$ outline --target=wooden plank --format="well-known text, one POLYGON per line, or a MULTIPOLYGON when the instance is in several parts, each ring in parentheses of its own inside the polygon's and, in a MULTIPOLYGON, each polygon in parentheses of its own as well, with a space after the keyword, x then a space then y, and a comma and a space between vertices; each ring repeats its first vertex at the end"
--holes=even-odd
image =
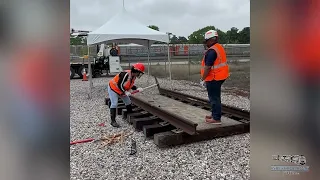
MULTIPOLYGON (((122 109, 122 117, 125 121, 127 118, 127 109, 122 109)), ((133 108, 132 111, 132 113, 135 113, 143 111, 142 109, 138 108, 133 108)))
POLYGON ((223 127, 241 124, 240 122, 224 117, 222 117, 222 125, 217 125, 207 124, 205 121, 205 116, 211 114, 211 112, 207 110, 201 109, 202 108, 192 106, 173 99, 163 96, 159 95, 155 95, 137 94, 136 97, 148 102, 149 103, 157 107, 169 112, 177 115, 186 119, 194 122, 198 124, 197 130, 201 130, 212 129, 216 127, 223 127))
POLYGON ((143 132, 145 136, 146 137, 150 137, 154 135, 155 134, 163 132, 170 131, 174 129, 175 129, 175 127, 169 124, 167 125, 161 125, 157 123, 158 124, 155 124, 143 126, 143 132))
POLYGON ((132 123, 132 119, 146 117, 151 116, 151 114, 145 111, 141 111, 141 112, 132 113, 127 115, 127 121, 130 123, 132 123))
POLYGON ((166 147, 178 145, 184 144, 184 136, 187 136, 184 134, 176 134, 170 131, 166 131, 168 132, 165 132, 154 134, 154 142, 157 146, 161 148, 166 147))
POLYGON ((239 134, 248 133, 249 131, 246 125, 244 124, 239 124, 237 125, 220 127, 216 127, 211 129, 205 129, 200 131, 199 130, 197 135, 189 135, 186 133, 178 133, 178 134, 171 132, 166 132, 154 134, 154 142, 157 146, 162 147, 174 146, 178 145, 185 144, 207 140, 228 136, 239 134))
POLYGON ((117 115, 122 115, 122 110, 127 108, 125 107, 127 106, 118 106, 117 109, 117 115))
POLYGON ((152 116, 150 117, 134 118, 131 119, 131 121, 133 125, 134 128, 139 131, 143 130, 143 127, 146 125, 150 125, 155 123, 161 121, 158 117, 152 116))

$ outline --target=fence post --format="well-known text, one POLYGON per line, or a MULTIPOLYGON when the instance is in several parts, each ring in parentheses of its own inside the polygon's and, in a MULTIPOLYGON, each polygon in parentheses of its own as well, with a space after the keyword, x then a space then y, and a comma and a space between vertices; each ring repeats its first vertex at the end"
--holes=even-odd
MULTIPOLYGON (((92 99, 92 89, 93 85, 92 80, 92 74, 91 70, 92 72, 91 65, 91 61, 89 57, 89 55, 88 55, 84 55, 84 59, 88 60, 88 66, 89 82, 89 88, 88 99, 92 99)), ((88 54, 89 54, 89 47, 88 49, 88 54)))
POLYGON ((167 74, 166 69, 166 59, 164 62, 165 74, 165 78, 166 76, 166 72, 167 74))
POLYGON ((191 64, 190 59, 190 45, 189 43, 188 54, 188 80, 192 79, 190 77, 191 74, 190 69, 190 62, 191 64))

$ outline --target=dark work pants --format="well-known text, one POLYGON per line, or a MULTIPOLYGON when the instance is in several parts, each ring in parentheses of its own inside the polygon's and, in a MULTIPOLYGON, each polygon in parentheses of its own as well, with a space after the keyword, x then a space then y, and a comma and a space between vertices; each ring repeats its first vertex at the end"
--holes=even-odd
POLYGON ((206 86, 208 93, 209 100, 211 105, 212 116, 214 120, 221 120, 222 112, 221 112, 222 107, 221 102, 221 87, 225 80, 216 81, 214 80, 212 81, 208 81, 206 82, 206 86))

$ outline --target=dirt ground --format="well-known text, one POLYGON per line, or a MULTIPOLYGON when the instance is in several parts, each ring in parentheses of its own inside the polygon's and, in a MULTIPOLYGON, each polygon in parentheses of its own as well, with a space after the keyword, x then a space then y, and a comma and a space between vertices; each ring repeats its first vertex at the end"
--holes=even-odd
MULTIPOLYGON (((242 62, 237 61, 229 63, 230 71, 230 77, 224 82, 223 87, 224 91, 231 91, 239 95, 244 96, 249 96, 250 92, 250 62, 242 62)), ((183 80, 187 80, 195 82, 199 82, 200 76, 200 65, 173 65, 171 66, 172 72, 172 79, 183 80)), ((167 77, 169 76, 168 65, 167 66, 161 65, 152 65, 150 69, 150 73, 158 77, 167 77)))

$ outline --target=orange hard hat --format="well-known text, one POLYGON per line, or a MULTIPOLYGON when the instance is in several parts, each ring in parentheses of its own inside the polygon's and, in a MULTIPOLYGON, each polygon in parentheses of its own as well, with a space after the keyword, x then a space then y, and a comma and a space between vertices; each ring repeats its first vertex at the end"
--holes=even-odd
POLYGON ((141 63, 137 63, 133 65, 133 68, 136 70, 142 72, 140 73, 144 73, 145 69, 145 66, 141 63))

